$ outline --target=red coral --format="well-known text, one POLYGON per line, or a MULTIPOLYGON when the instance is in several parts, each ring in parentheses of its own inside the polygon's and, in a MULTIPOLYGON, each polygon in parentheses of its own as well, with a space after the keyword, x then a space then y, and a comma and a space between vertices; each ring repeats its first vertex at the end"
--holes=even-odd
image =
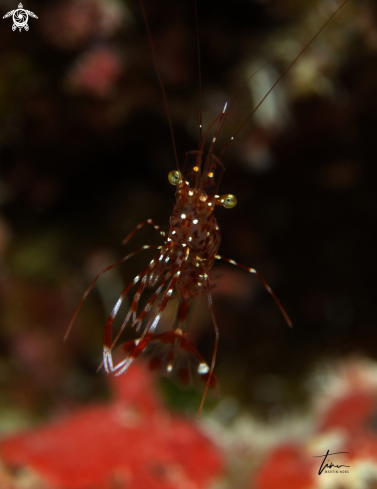
POLYGON ((144 488, 149 487, 154 489, 201 488, 207 487, 210 481, 221 473, 223 466, 222 458, 218 450, 199 430, 193 422, 172 415, 162 407, 154 392, 149 374, 140 365, 134 365, 127 374, 114 380, 117 398, 109 405, 94 405, 80 410, 59 422, 16 435, 2 441, 0 448, 0 454, 9 467, 30 467, 55 489, 77 489, 144 488))
POLYGON ((283 444, 278 446, 261 464, 252 478, 251 488, 260 489, 309 489, 322 487, 323 481, 326 477, 326 473, 318 473, 322 463, 321 456, 316 453, 308 454, 308 447, 321 446, 328 444, 321 452, 325 454, 327 450, 336 457, 330 456, 325 460, 327 464, 335 464, 328 470, 340 468, 339 473, 348 476, 346 470, 357 471, 358 481, 366 487, 376 474, 369 472, 368 467, 373 467, 377 461, 377 436, 373 428, 373 421, 376 411, 376 389, 377 385, 375 380, 376 368, 374 364, 369 364, 365 361, 352 361, 343 363, 327 388, 318 405, 322 407, 317 410, 317 432, 312 434, 311 438, 304 438, 302 444, 292 445, 283 444), (344 469, 336 465, 345 465, 344 469), (336 396, 331 392, 336 391, 336 396))
POLYGON ((343 428, 351 434, 355 434, 359 432, 364 432, 367 428, 368 421, 371 419, 376 409, 376 403, 372 393, 360 390, 355 392, 347 392, 342 396, 334 400, 325 413, 321 423, 321 431, 326 431, 330 429, 339 427, 343 428))
POLYGON ((272 452, 259 469, 253 479, 252 487, 256 489, 308 489, 314 487, 313 473, 312 468, 314 464, 312 460, 305 452, 303 446, 289 445, 281 445, 272 452))

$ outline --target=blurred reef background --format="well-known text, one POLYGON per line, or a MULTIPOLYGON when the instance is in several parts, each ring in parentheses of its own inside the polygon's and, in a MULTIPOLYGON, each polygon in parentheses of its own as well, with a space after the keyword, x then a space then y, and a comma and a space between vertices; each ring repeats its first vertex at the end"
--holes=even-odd
MULTIPOLYGON (((166 231, 175 193, 166 176, 175 166, 168 124, 138 1, 113 0, 33 0, 23 6, 38 15, 38 19, 29 18, 29 31, 12 31, 12 18, 0 20, 0 434, 7 434, 68 413, 74 409, 109 397, 107 377, 96 369, 101 362, 103 326, 123 287, 137 274, 154 255, 148 251, 103 276, 81 310, 68 340, 63 344, 64 333, 85 289, 100 270, 143 244, 160 244, 159 235, 146 227, 124 248, 120 242, 138 223, 150 217, 166 231)), ((376 188, 377 72, 377 7, 369 0, 349 0, 259 109, 221 159, 227 168, 220 191, 235 194, 239 202, 233 210, 217 209, 216 214, 223 236, 220 253, 256 269, 265 277, 291 317, 294 327, 290 331, 274 302, 256 278, 225 263, 216 263, 211 274, 220 284, 212 291, 220 332, 216 370, 223 401, 207 401, 207 415, 219 418, 225 425, 245 411, 266 425, 281 420, 290 412, 304 412, 314 391, 312 372, 362 358, 377 359, 375 268, 377 196, 376 188)), ((278 77, 336 9, 334 0, 234 0, 230 2, 198 1, 204 128, 219 115, 226 101, 233 104, 216 149, 221 149, 278 77)), ((146 9, 169 105, 180 161, 188 150, 197 149, 197 124, 193 99, 198 107, 199 91, 194 6, 192 0, 146 0, 146 9)), ((192 319, 192 340, 209 361, 215 336, 204 300, 200 300, 192 319)), ((201 395, 192 396, 162 382, 166 402, 185 413, 195 413, 201 395)), ((1 17, 16 7, 17 0, 1 0, 1 17)))

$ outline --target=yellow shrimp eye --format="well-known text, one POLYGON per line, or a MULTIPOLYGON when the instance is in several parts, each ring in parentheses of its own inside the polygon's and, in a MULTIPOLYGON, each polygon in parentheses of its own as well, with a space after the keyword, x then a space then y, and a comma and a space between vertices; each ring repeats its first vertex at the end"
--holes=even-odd
POLYGON ((179 182, 181 178, 180 172, 176 170, 172 170, 174 171, 169 172, 168 177, 169 182, 173 185, 176 186, 179 182))
POLYGON ((224 207, 228 209, 233 208, 237 203, 237 199, 234 195, 230 194, 225 194, 220 196, 220 200, 221 204, 224 207))

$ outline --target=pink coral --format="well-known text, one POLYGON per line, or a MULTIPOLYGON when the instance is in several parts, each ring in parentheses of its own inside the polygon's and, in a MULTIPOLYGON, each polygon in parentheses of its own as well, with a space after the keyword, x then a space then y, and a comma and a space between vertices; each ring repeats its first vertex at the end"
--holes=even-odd
POLYGON ((119 78, 123 70, 122 62, 116 52, 110 48, 104 47, 100 47, 85 53, 76 61, 68 76, 69 82, 69 86, 76 90, 85 91, 98 96, 104 96, 111 92, 115 83, 119 78))
POLYGON ((126 8, 121 2, 114 0, 65 0, 53 4, 45 13, 41 20, 41 27, 45 37, 50 43, 61 49, 77 49, 89 41, 93 38, 106 38, 113 34, 117 29, 123 26, 127 23, 129 15, 126 8))
POLYGON ((9 437, 1 442, 0 453, 8 467, 28 467, 38 474, 48 487, 60 489, 97 489, 124 488, 185 489, 204 488, 223 471, 222 457, 219 451, 200 431, 194 422, 170 414, 161 404, 153 389, 150 374, 141 365, 134 365, 126 375, 113 380, 116 397, 109 405, 94 405, 84 408, 57 422, 9 437))

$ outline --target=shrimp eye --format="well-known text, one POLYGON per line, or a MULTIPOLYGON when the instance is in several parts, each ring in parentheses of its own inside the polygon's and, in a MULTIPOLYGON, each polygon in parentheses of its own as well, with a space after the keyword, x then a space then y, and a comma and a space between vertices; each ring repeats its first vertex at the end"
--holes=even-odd
POLYGON ((169 172, 168 177, 169 182, 173 185, 177 185, 179 182, 181 178, 180 172, 176 170, 172 170, 174 171, 169 172))
POLYGON ((225 194, 220 196, 220 204, 224 207, 229 209, 234 207, 237 203, 237 199, 234 195, 230 194, 225 194))

